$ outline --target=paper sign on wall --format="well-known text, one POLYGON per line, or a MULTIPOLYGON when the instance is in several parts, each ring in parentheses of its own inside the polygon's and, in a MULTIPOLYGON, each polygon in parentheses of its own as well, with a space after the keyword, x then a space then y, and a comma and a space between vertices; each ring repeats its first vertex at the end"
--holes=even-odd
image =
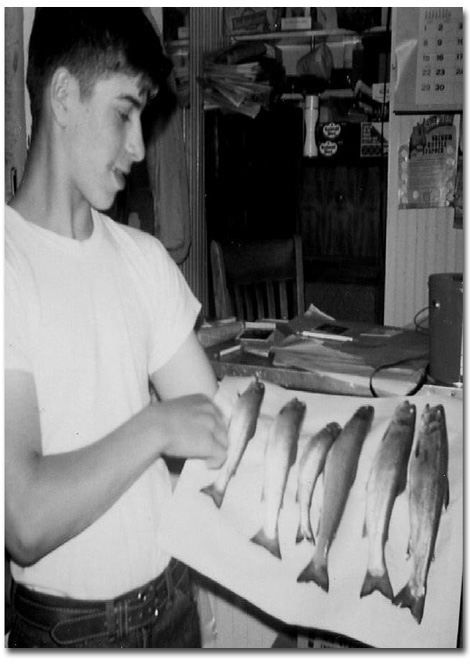
POLYGON ((460 116, 453 114, 436 114, 434 115, 402 117, 400 121, 400 136, 398 158, 398 179, 399 209, 434 208, 450 207, 454 204, 458 155, 460 116))

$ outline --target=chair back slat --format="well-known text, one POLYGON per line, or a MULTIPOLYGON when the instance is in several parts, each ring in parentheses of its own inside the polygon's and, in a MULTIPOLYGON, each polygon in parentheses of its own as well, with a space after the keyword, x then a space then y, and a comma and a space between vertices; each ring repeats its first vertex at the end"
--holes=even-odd
POLYGON ((252 289, 247 285, 243 285, 242 290, 244 295, 243 300, 245 307, 245 320, 254 320, 255 316, 255 310, 253 304, 253 296, 252 289))
POLYGON ((266 284, 267 297, 268 317, 271 318, 276 318, 277 316, 275 301, 275 292, 274 285, 272 281, 268 281, 266 284))
POLYGON ((279 292, 280 306, 281 318, 288 319, 288 308, 287 289, 285 280, 281 280, 279 283, 279 292))
POLYGON ((260 285, 255 284, 254 289, 257 307, 257 318, 264 318, 268 316, 265 309, 265 302, 263 284, 258 284, 260 285))
POLYGON ((244 303, 244 297, 242 294, 242 287, 234 284, 233 289, 235 312, 231 310, 223 317, 228 317, 234 313, 239 320, 243 320, 245 316, 244 303))
POLYGON ((304 312, 304 293, 302 243, 299 235, 290 238, 272 239, 264 241, 220 243, 216 241, 211 242, 211 261, 214 296, 215 312, 217 318, 226 318, 234 315, 241 320, 250 321, 266 317, 287 319, 304 312))

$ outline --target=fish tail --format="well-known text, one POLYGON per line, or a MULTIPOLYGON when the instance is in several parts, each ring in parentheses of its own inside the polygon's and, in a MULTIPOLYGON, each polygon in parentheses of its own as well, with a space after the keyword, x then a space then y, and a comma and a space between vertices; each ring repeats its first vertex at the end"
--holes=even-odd
POLYGON ((329 579, 326 559, 318 563, 316 561, 314 557, 312 559, 298 576, 297 581, 300 582, 308 582, 313 581, 327 593, 329 589, 329 579))
POLYGON ((272 538, 268 537, 263 528, 250 540, 254 543, 264 547, 273 555, 281 560, 281 555, 280 551, 278 535, 277 534, 272 538))
POLYGON ((200 489, 201 492, 211 497, 218 508, 220 508, 224 498, 225 492, 220 490, 216 487, 215 482, 209 485, 200 489))
POLYGON ((386 597, 392 601, 394 597, 389 575, 387 569, 381 576, 374 575, 368 570, 366 574, 360 594, 361 598, 370 594, 376 590, 382 593, 386 597))
POLYGON ((306 540, 314 544, 315 544, 315 538, 310 524, 302 526, 302 524, 299 524, 296 537, 296 543, 300 543, 302 541, 306 540))
POLYGON ((393 604, 402 607, 409 608, 413 616, 419 625, 421 623, 424 611, 425 597, 424 593, 419 597, 414 596, 411 592, 409 584, 407 584, 397 595, 393 600, 393 604))

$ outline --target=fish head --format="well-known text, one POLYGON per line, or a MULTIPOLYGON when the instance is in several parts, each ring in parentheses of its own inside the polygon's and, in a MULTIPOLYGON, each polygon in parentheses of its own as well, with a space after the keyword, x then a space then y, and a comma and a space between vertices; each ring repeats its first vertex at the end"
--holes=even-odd
POLYGON ((371 405, 364 405, 360 407, 359 407, 357 411, 356 412, 357 417, 358 417, 365 420, 369 420, 371 421, 374 415, 375 410, 373 406, 371 405))
POLYGON ((342 427, 336 422, 331 422, 326 425, 325 429, 330 433, 333 438, 337 438, 342 429, 342 427))
POLYGON ((412 404, 407 400, 398 405, 395 411, 394 418, 397 423, 405 425, 411 425, 415 423, 416 417, 416 405, 412 404))

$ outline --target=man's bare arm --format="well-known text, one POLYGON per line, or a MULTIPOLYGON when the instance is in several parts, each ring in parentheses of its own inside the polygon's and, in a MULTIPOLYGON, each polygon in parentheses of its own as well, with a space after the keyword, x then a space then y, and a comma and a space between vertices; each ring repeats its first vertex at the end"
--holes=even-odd
MULTIPOLYGON (((103 514, 132 484, 149 465, 163 453, 183 457, 194 456, 207 459, 209 464, 216 467, 224 461, 227 442, 225 424, 221 414, 205 394, 184 394, 178 398, 176 374, 169 367, 163 369, 156 383, 166 398, 170 394, 175 395, 167 401, 152 403, 110 434, 82 449, 67 453, 46 456, 42 454, 40 423, 34 379, 30 373, 16 371, 5 371, 5 517, 6 545, 12 556, 19 564, 30 565, 87 527, 103 514), (171 380, 164 378, 168 373, 174 376, 171 380)), ((188 348, 185 343, 181 350, 182 358, 174 360, 176 365, 185 364, 189 375, 197 369, 198 359, 195 366, 188 365, 187 354, 188 348)), ((201 382, 201 391, 210 391, 210 378, 208 383, 201 382)), ((188 382, 195 388, 196 378, 188 382)))

